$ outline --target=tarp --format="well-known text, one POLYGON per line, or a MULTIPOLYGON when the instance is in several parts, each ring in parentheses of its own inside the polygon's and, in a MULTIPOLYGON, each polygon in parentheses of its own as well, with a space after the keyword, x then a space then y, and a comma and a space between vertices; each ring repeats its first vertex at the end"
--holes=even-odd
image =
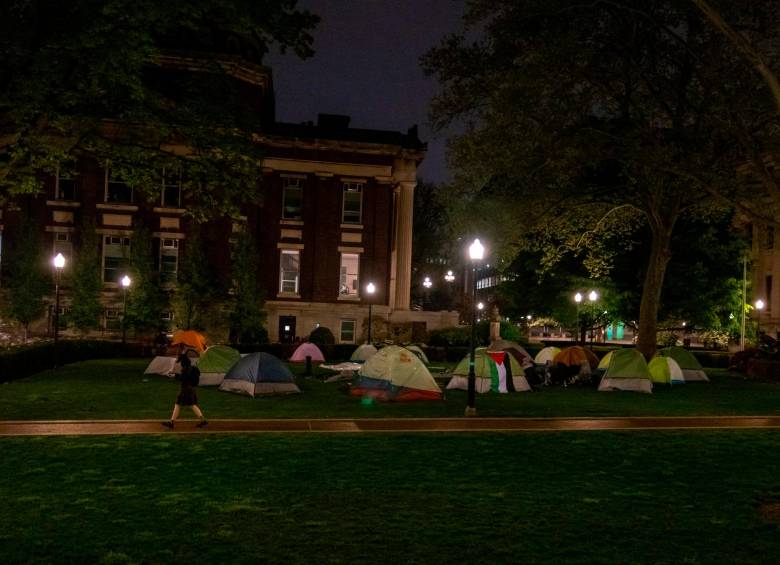
POLYGON ((377 348, 370 344, 363 344, 356 348, 349 360, 360 362, 365 362, 377 353, 377 348))
POLYGON ((236 350, 230 347, 220 345, 216 345, 208 348, 198 361, 197 365, 201 373, 199 381, 199 386, 213 386, 220 385, 224 379, 225 375, 241 358, 240 353, 236 350))
POLYGON ((599 365, 599 361, 595 354, 589 349, 578 346, 571 346, 560 351, 553 359, 553 365, 562 364, 568 366, 581 366, 584 361, 587 361, 590 367, 591 371, 595 371, 599 365))
POLYGON ((370 397, 382 400, 407 401, 412 400, 438 400, 442 398, 441 390, 424 364, 415 354, 405 348, 392 345, 383 348, 361 366, 357 380, 350 390, 351 395, 365 397, 370 397))
MULTIPOLYGON (((494 358, 486 348, 476 348, 475 353, 475 387, 477 392, 482 393, 490 391, 499 392, 501 381, 501 369, 494 358)), ((523 369, 514 356, 505 352, 493 352, 505 354, 500 361, 506 374, 507 392, 515 392, 530 391, 531 387, 525 377, 523 369)), ((468 353, 458 364, 453 371, 453 376, 447 385, 446 389, 453 389, 468 390, 469 358, 468 353)))
POLYGON ((548 361, 552 363, 555 356, 561 351, 560 348, 552 346, 548 346, 539 351, 534 359, 535 364, 540 365, 545 365, 548 361))
POLYGON ((618 390, 652 393, 652 382, 649 370, 643 355, 637 349, 621 349, 613 351, 608 367, 599 385, 598 391, 614 391, 618 390))
POLYGON ((420 358, 426 365, 429 364, 429 360, 424 352, 419 346, 411 344, 404 347, 408 350, 412 352, 420 358))
POLYGON ((288 367, 282 361, 270 354, 260 352, 247 355, 234 364, 225 376, 219 390, 246 394, 253 397, 256 395, 300 393, 300 390, 294 382, 294 378, 288 367))
POLYGON ((206 337, 194 330, 177 330, 174 334, 171 345, 177 345, 184 344, 194 349, 201 354, 206 350, 206 337))
POLYGON ((681 347, 673 346, 675 347, 664 348, 659 351, 659 355, 673 358, 678 364, 682 370, 686 382, 697 381, 709 381, 709 380, 701 365, 693 354, 689 351, 681 347))
POLYGON ((684 384, 685 380, 682 370, 674 359, 670 357, 657 356, 652 359, 648 365, 653 383, 670 384, 684 384))
POLYGON ((172 356, 155 356, 145 370, 143 374, 158 374, 168 376, 174 373, 174 368, 177 358, 172 356))
POLYGON ((289 359, 290 362, 305 362, 307 356, 311 357, 312 362, 319 362, 321 363, 325 361, 324 355, 317 345, 309 342, 304 342, 298 346, 289 359))

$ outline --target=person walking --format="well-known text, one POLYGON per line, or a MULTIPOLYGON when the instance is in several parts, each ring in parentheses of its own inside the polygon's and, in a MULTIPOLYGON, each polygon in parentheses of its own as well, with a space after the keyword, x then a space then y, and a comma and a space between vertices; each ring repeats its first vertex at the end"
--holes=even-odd
POLYGON ((170 420, 162 423, 163 426, 170 429, 174 428, 175 422, 180 413, 181 406, 190 406, 194 413, 200 420, 196 427, 205 427, 208 423, 198 405, 197 395, 195 389, 199 380, 199 371, 197 367, 193 367, 189 357, 184 352, 179 357, 178 362, 181 366, 181 372, 176 377, 181 383, 181 388, 176 400, 170 420))

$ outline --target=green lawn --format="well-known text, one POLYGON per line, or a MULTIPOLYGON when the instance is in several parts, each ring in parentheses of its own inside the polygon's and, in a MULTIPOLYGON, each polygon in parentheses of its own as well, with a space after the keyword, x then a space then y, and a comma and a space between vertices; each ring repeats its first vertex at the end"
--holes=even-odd
POLYGON ((625 432, 484 434, 334 435, 269 434, 247 435, 2 438, 0 444, 0 557, 1 563, 356 563, 730 563, 776 563, 780 550, 780 525, 767 514, 770 506, 780 504, 780 436, 774 431, 711 432, 625 432))
MULTIPOLYGON (((162 419, 168 417, 178 390, 177 382, 161 376, 142 374, 147 360, 99 360, 70 365, 0 386, 0 419, 162 419)), ((601 393, 589 388, 547 388, 539 392, 508 395, 484 394, 477 397, 478 413, 483 416, 510 416, 533 417, 557 416, 732 415, 774 415, 780 413, 780 384, 748 381, 722 370, 712 370, 710 383, 692 383, 675 387, 657 386, 653 395, 633 393, 601 393)), ((440 402, 368 404, 346 394, 344 384, 323 382, 318 379, 298 377, 298 382, 304 394, 282 397, 250 398, 222 392, 212 387, 199 387, 200 404, 209 418, 245 418, 418 417, 461 416, 466 402, 465 391, 447 391, 445 400, 440 402)), ((191 417, 191 413, 185 410, 183 417, 191 417)))

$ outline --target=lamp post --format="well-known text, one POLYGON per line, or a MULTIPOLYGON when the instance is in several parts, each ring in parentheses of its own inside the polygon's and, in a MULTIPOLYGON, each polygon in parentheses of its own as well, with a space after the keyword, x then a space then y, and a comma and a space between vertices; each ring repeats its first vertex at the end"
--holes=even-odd
POLYGON ((425 309, 426 302, 429 302, 429 295, 430 289, 433 285, 432 281, 428 275, 424 277, 423 285, 425 288, 424 294, 423 309, 425 309))
POLYGON ((577 292, 574 296, 574 300, 576 304, 577 326, 577 336, 576 343, 580 344, 579 343, 582 337, 582 332, 583 326, 580 315, 580 305, 583 299, 582 293, 577 292))
POLYGON ((121 325, 122 323, 122 345, 124 349, 126 342, 126 325, 125 321, 126 315, 126 298, 127 290, 132 282, 131 278, 126 274, 121 280, 121 284, 123 292, 123 311, 121 325))
POLYGON ((367 343, 371 343, 372 316, 372 306, 373 296, 376 290, 376 287, 373 282, 369 282, 366 287, 366 292, 368 296, 368 303, 369 309, 368 322, 367 343))
POLYGON ((477 238, 469 247, 469 256, 472 262, 472 286, 471 319, 470 349, 468 381, 467 396, 467 406, 465 410, 465 416, 476 416, 475 397, 475 388, 476 382, 475 370, 476 310, 477 266, 484 256, 484 247, 477 238))
POLYGON ((59 319, 60 302, 59 298, 60 294, 60 286, 61 274, 66 262, 64 256, 59 252, 53 259, 53 265, 55 269, 55 298, 54 333, 54 367, 56 368, 58 364, 58 341, 59 319))
POLYGON ((452 270, 448 270, 444 278, 448 283, 450 283, 454 281, 455 277, 452 270))
POLYGON ((755 307, 758 313, 757 316, 757 340, 760 344, 760 322, 761 314, 765 306, 765 302, 760 299, 755 302, 755 307))
POLYGON ((590 332, 591 350, 593 349, 593 345, 595 329, 595 302, 599 299, 598 291, 593 290, 589 292, 588 298, 590 302, 591 315, 590 326, 591 324, 590 332))

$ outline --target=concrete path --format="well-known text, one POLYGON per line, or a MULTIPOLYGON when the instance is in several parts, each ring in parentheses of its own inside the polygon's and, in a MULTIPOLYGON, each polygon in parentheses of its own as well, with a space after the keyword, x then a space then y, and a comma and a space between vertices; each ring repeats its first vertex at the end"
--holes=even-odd
POLYGON ((179 420, 174 431, 163 428, 159 420, 32 421, 0 421, 0 436, 61 435, 90 435, 195 433, 202 434, 227 433, 290 432, 505 432, 554 431, 643 430, 730 429, 780 429, 780 416, 703 416, 699 417, 632 417, 580 418, 449 418, 351 419, 268 419, 246 420, 211 420, 205 428, 195 428, 196 420, 179 420))

